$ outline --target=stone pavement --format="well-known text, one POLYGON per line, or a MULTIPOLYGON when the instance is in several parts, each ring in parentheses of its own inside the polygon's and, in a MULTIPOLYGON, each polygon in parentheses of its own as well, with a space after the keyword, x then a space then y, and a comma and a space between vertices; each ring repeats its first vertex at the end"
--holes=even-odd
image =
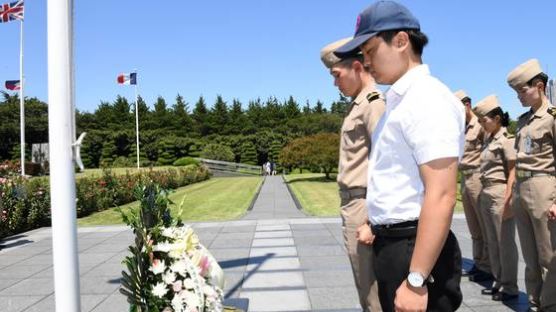
MULTIPOLYGON (((226 276, 225 293, 229 304, 249 305, 249 311, 360 311, 349 263, 344 251, 340 218, 309 218, 297 211, 281 177, 267 177, 253 210, 246 215, 243 220, 194 224, 202 243, 209 248, 224 269, 226 276)), ((6 247, 0 251, 0 311, 54 311, 51 232, 48 227, 15 236, 0 243, 6 247)), ((78 228, 82 311, 127 311, 128 307, 124 297, 118 291, 122 267, 121 261, 127 254, 126 248, 132 241, 132 232, 124 226, 78 228)), ((460 311, 525 311, 527 307, 524 293, 518 300, 505 305, 495 302, 480 294, 481 285, 462 279, 464 302, 460 311)), ((452 228, 458 237, 465 260, 464 266, 470 266, 471 242, 463 215, 455 215, 452 228)), ((519 275, 520 289, 524 289, 523 277, 524 263, 520 257, 519 275)))

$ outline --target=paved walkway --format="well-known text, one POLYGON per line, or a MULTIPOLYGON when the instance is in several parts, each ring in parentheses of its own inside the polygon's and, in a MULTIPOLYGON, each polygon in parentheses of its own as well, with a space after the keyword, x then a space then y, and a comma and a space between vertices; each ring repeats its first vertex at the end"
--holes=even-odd
MULTIPOLYGON (((249 311, 359 311, 349 263, 344 250, 339 218, 309 218, 297 211, 281 177, 267 177, 253 210, 243 220, 224 222, 198 223, 194 225, 201 240, 212 252, 225 270, 227 302, 239 305, 249 305, 249 311)), ((0 311, 54 311, 51 235, 50 229, 45 228, 18 235, 1 243, 7 247, 0 251, 0 311)), ((83 311, 128 311, 126 300, 118 291, 122 267, 121 261, 127 254, 126 248, 132 241, 132 232, 124 226, 80 228, 78 232, 82 303, 83 311)), ((483 286, 463 279, 464 303, 459 311, 526 311, 526 298, 523 293, 518 300, 507 305, 491 301, 479 293, 483 286)), ((464 257, 469 258, 471 254, 471 241, 462 215, 455 215, 452 229, 458 237, 464 257)), ((524 289, 523 277, 524 263, 520 258, 520 289, 524 289)), ((464 265, 469 266, 467 258, 464 265)))

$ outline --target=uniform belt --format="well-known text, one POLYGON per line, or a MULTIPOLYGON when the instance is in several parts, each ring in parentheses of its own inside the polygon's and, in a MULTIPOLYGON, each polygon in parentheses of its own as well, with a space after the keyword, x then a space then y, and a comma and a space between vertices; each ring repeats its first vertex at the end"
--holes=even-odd
POLYGON ((517 178, 522 180, 527 179, 532 177, 541 176, 555 176, 556 174, 555 172, 540 172, 524 170, 516 170, 516 176, 517 178))
POLYGON ((342 200, 349 200, 359 198, 365 198, 366 194, 366 188, 352 188, 350 189, 340 189, 340 196, 342 200))
POLYGON ((481 183, 483 187, 488 187, 501 184, 506 184, 506 181, 494 180, 489 180, 481 179, 481 183))
POLYGON ((413 221, 408 221, 394 224, 378 225, 373 225, 371 226, 373 234, 378 237, 391 238, 399 238, 412 237, 417 235, 418 219, 413 221))
POLYGON ((464 176, 469 176, 475 173, 477 173, 481 170, 478 168, 471 168, 473 169, 469 169, 461 170, 461 171, 464 176))

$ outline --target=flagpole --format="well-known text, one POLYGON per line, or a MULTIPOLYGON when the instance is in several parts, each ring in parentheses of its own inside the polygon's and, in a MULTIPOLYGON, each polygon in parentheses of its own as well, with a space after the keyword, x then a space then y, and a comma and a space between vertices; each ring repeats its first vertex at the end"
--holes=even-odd
POLYGON ((21 171, 21 175, 25 177, 25 120, 24 97, 24 88, 25 84, 23 72, 23 49, 24 45, 23 40, 23 29, 24 31, 23 23, 25 23, 21 19, 20 24, 20 87, 19 91, 20 105, 20 151, 21 171))
MULTIPOLYGON (((136 131, 136 141, 137 165, 138 170, 140 167, 140 151, 139 132, 139 123, 138 104, 138 86, 137 81, 136 79, 135 90, 135 96, 136 100, 135 103, 136 131)), ((134 72, 137 74, 137 71, 134 72)))
POLYGON ((52 236, 54 275, 55 311, 64 311, 79 312, 81 308, 77 240, 76 209, 76 189, 73 156, 73 127, 72 123, 73 105, 73 46, 73 0, 47 0, 48 82, 48 107, 50 158, 50 188, 52 213, 52 236))

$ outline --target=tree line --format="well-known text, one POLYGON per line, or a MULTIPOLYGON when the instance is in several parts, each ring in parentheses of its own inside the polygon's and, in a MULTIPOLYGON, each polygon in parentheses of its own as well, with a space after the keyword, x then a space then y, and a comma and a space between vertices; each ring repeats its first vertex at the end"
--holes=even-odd
MULTIPOLYGON (((294 139, 319 133, 339 133, 345 111, 349 104, 349 100, 342 96, 327 107, 319 100, 312 106, 308 101, 302 105, 291 96, 287 99, 281 100, 271 97, 265 100, 257 99, 249 101, 245 104, 236 99, 227 102, 222 96, 217 96, 215 103, 210 106, 202 96, 191 107, 179 93, 169 104, 163 97, 158 97, 151 107, 140 97, 138 101, 138 109, 140 124, 140 154, 142 165, 168 165, 180 158, 189 156, 200 157, 205 148, 220 151, 225 148, 225 160, 259 165, 268 160, 277 161, 281 150, 294 139)), ((103 102, 92 112, 76 111, 77 133, 87 132, 82 149, 82 157, 86 167, 124 166, 135 164, 136 151, 135 136, 135 103, 119 95, 113 102, 103 102)), ((17 94, 12 95, 4 92, 0 107, 0 159, 19 159, 19 99, 17 94)), ((26 98, 26 143, 30 159, 30 145, 36 143, 44 143, 48 141, 48 129, 47 104, 35 98, 26 98)))

